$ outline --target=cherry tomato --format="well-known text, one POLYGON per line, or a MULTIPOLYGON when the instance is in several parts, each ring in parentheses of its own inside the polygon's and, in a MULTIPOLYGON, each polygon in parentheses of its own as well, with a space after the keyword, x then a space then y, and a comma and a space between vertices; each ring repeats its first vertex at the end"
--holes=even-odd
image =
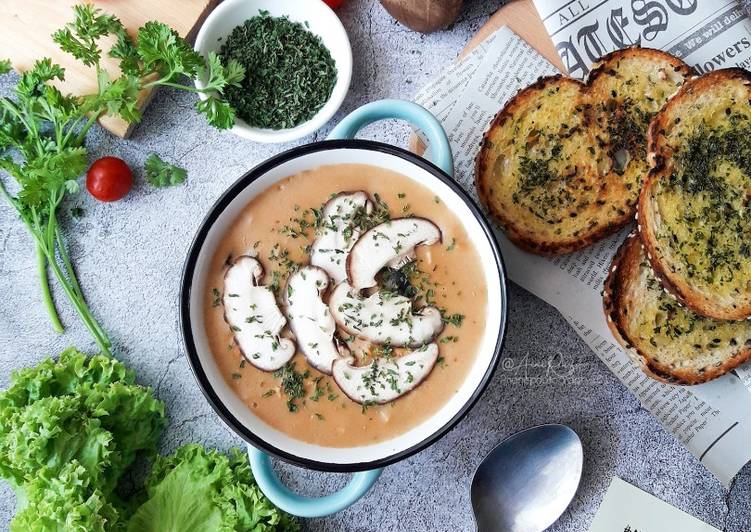
POLYGON ((324 0, 324 1, 327 5, 333 9, 335 9, 341 6, 344 2, 344 0, 324 0))
POLYGON ((87 173, 86 186, 91 195, 101 201, 109 202, 116 201, 122 198, 127 194, 131 187, 133 182, 131 170, 123 160, 116 157, 107 156, 99 159, 92 164, 87 173))

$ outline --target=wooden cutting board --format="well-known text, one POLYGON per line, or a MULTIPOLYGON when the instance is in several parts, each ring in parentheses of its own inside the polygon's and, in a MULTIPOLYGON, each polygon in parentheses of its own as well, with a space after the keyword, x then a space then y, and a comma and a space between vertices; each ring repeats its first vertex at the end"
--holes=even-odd
MULTIPOLYGON (((96 91, 96 79, 94 69, 85 66, 79 61, 60 50, 57 44, 52 41, 51 34, 73 19, 72 6, 84 0, 3 0, 0 13, 0 58, 10 59, 16 71, 28 70, 39 58, 48 57, 66 69, 66 80, 57 85, 65 92, 77 94, 87 94, 96 91)), ((147 21, 156 20, 166 23, 184 37, 192 39, 203 21, 218 0, 89 0, 87 1, 118 17, 132 35, 147 21)), ((116 117, 103 117, 100 122, 104 128, 121 137, 127 136, 132 128, 124 121, 116 117)), ((105 57, 101 63, 113 77, 119 75, 116 61, 105 57)), ((149 94, 144 90, 139 99, 141 108, 148 103, 149 94)))
MULTIPOLYGON (((469 41, 457 58, 461 59, 489 36, 503 26, 507 26, 524 40, 549 61, 559 70, 564 71, 562 62, 541 20, 532 0, 512 0, 500 8, 478 31, 469 41)), ((410 140, 410 150, 419 154, 425 153, 425 145, 413 134, 410 140)))

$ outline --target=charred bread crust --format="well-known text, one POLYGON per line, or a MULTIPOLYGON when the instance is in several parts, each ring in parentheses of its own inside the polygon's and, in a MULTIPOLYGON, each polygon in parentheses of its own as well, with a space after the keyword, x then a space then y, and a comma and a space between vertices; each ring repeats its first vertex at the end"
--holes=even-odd
MULTIPOLYGON (((517 111, 538 95, 538 93, 556 85, 569 85, 575 87, 583 95, 586 85, 578 80, 557 75, 539 78, 535 83, 523 89, 498 112, 483 136, 475 163, 475 182, 479 199, 502 228, 509 239, 522 249, 539 255, 560 255, 578 250, 614 232, 621 226, 617 222, 610 226, 597 228, 598 230, 576 238, 555 241, 536 238, 517 224, 515 219, 503 210, 496 207, 492 200, 492 188, 490 166, 491 162, 489 157, 492 144, 491 138, 496 131, 504 126, 514 115, 517 111)), ((584 127, 589 125, 589 116, 583 112, 581 116, 584 127)), ((629 216, 624 216, 623 223, 627 223, 629 216)))
MULTIPOLYGON (((629 327, 629 310, 633 308, 644 309, 643 301, 638 298, 644 293, 639 291, 639 275, 641 266, 644 260, 644 251, 638 237, 632 233, 623 243, 613 259, 603 290, 603 306, 608 326, 616 339, 624 348, 629 357, 650 377, 666 383, 684 385, 693 385, 703 383, 719 377, 732 370, 751 357, 751 340, 747 340, 733 353, 719 363, 713 364, 709 367, 693 368, 677 368, 658 360, 649 343, 639 341, 629 327)), ((743 322, 725 322, 733 327, 749 329, 746 333, 751 333, 751 326, 743 322)))
POLYGON ((650 359, 641 351, 630 342, 628 333, 624 326, 625 308, 621 303, 622 298, 625 291, 625 284, 628 280, 628 273, 634 266, 633 262, 634 258, 633 249, 634 243, 641 245, 633 233, 627 237, 618 250, 612 261, 607 278, 604 283, 603 294, 603 307, 608 327, 616 340, 620 343, 629 357, 645 374, 654 379, 662 382, 674 384, 679 383, 675 377, 650 363, 650 359))
MULTIPOLYGON (((499 224, 509 239, 524 250, 541 255, 558 255, 579 250, 616 232, 630 222, 635 214, 641 177, 648 169, 645 161, 631 171, 631 185, 614 170, 613 153, 607 153, 609 138, 600 139, 603 119, 601 110, 607 98, 595 90, 599 79, 618 73, 619 82, 629 71, 615 72, 621 63, 632 58, 653 68, 667 71, 661 82, 654 76, 654 86, 659 88, 659 104, 665 101, 692 71, 683 61, 662 51, 640 48, 629 48, 608 54, 596 65, 586 83, 558 75, 541 78, 512 98, 494 118, 483 137, 475 163, 475 178, 479 199, 499 224), (558 216, 557 220, 546 220, 548 227, 521 211, 521 207, 509 201, 507 192, 499 192, 499 188, 517 185, 524 175, 519 173, 520 162, 525 155, 524 150, 508 140, 511 136, 502 129, 512 120, 525 121, 524 113, 533 113, 530 103, 545 96, 544 91, 552 86, 570 85, 578 88, 576 113, 581 106, 581 116, 570 119, 588 131, 579 138, 588 151, 584 157, 580 149, 572 153, 564 149, 564 157, 572 162, 580 174, 573 177, 579 182, 581 174, 588 184, 581 186, 560 185, 569 177, 564 174, 558 175, 554 184, 567 195, 577 197, 577 206, 553 207, 552 212, 558 216), (498 170, 498 161, 505 158, 512 168, 498 170), (586 207, 595 203, 602 208, 598 209, 586 207), (572 222, 567 216, 582 217, 572 222), (550 230, 550 225, 557 229, 554 235, 550 230), (498 143, 494 154, 493 139, 498 143), (592 188, 600 191, 593 195, 592 188)), ((651 103, 650 114, 643 120, 637 135, 641 161, 646 157, 646 132, 648 119, 660 108, 651 103)), ((566 107, 556 119, 567 123, 566 107)), ((551 145, 555 139, 548 135, 541 144, 551 145)), ((645 100, 634 107, 647 107, 647 95, 642 95, 645 100)), ((545 123, 539 128, 545 131, 545 123)))
MULTIPOLYGON (((668 144, 666 138, 671 127, 680 123, 682 118, 675 110, 687 100, 717 88, 723 82, 737 80, 746 85, 751 85, 751 72, 738 68, 730 68, 712 72, 700 77, 695 77, 686 82, 653 119, 648 132, 648 158, 651 168, 640 194, 637 209, 637 225, 640 238, 653 271, 667 292, 696 313, 719 320, 741 320, 751 318, 751 295, 747 296, 745 304, 722 305, 703 294, 687 279, 674 272, 669 260, 661 251, 655 231, 660 222, 653 208, 653 190, 660 180, 670 176, 675 168, 673 147, 668 144)), ((749 106, 751 100, 747 99, 740 105, 749 106)), ((751 89, 747 94, 751 99, 751 89)))

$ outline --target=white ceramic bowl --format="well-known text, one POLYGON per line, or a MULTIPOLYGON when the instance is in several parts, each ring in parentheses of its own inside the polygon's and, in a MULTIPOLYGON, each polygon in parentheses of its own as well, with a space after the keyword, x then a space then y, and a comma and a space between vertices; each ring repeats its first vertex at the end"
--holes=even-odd
POLYGON ((505 328, 506 314, 505 276, 498 246, 482 214, 455 182, 433 166, 414 155, 394 147, 363 140, 341 140, 321 142, 297 147, 280 154, 254 168, 229 188, 213 207, 202 224, 189 252, 183 276, 181 298, 181 323, 189 360, 206 397, 225 422, 250 443, 270 453, 304 467, 333 471, 362 471, 384 466, 404 458, 424 448, 442 436, 468 412, 488 383, 498 360, 505 328), (413 428, 391 439, 376 443, 346 448, 327 447, 297 440, 265 423, 244 403, 225 381, 210 350, 204 323, 203 295, 209 290, 207 278, 210 262, 223 235, 251 200, 286 177, 325 165, 355 163, 368 164, 400 173, 430 190, 458 216, 479 255, 487 282, 486 328, 468 375, 444 406, 413 428))
MULTIPOLYGON (((209 15, 201 27, 195 42, 195 50, 206 57, 209 52, 218 52, 224 40, 234 28, 264 10, 274 17, 287 16, 291 20, 307 24, 307 29, 320 37, 336 64, 338 78, 329 100, 310 120, 293 128, 277 130, 252 127, 238 118, 231 131, 240 136, 254 141, 268 143, 279 143, 292 141, 313 133, 330 120, 342 104, 350 85, 352 72, 352 54, 351 47, 347 34, 338 17, 322 0, 225 0, 209 15)), ((198 79, 195 84, 198 89, 205 88, 205 80, 198 79)), ((202 99, 206 98, 203 94, 199 93, 202 99)))

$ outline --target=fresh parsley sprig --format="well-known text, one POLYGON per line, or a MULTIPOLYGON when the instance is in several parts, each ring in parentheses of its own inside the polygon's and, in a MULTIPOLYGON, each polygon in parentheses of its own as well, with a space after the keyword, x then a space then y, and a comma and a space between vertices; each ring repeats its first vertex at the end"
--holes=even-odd
POLYGON ((210 124, 220 129, 225 129, 234 125, 234 111, 222 97, 223 91, 229 86, 239 86, 245 75, 244 68, 236 61, 228 61, 225 67, 215 53, 210 53, 206 60, 170 27, 157 21, 146 22, 138 31, 135 43, 130 37, 120 21, 116 18, 88 5, 74 6, 75 20, 53 34, 53 38, 63 50, 70 53, 89 66, 96 66, 99 74, 102 51, 97 41, 108 34, 116 37, 116 42, 108 52, 109 56, 118 60, 123 76, 112 83, 114 92, 120 91, 125 114, 118 108, 108 109, 108 114, 119 114, 129 122, 138 121, 136 106, 138 92, 129 90, 137 80, 137 89, 167 86, 189 91, 203 93, 208 99, 196 103, 197 111, 205 115, 210 124), (206 86, 202 89, 180 84, 183 77, 204 79, 206 86))
MULTIPOLYGON (((208 58, 208 64, 172 29, 160 22, 148 22, 140 29, 134 42, 117 18, 89 5, 74 6, 74 20, 53 35, 54 41, 64 50, 96 70, 97 92, 82 96, 64 94, 52 84, 65 78, 65 70, 48 59, 42 59, 20 76, 13 98, 0 97, 0 169, 16 182, 0 180, 0 193, 16 211, 35 243, 43 299, 55 332, 63 329, 49 288, 48 267, 103 352, 109 354, 110 340, 88 307, 69 256, 58 218, 58 209, 65 197, 78 191, 78 180, 88 166, 87 150, 84 145, 86 134, 100 116, 118 115, 128 122, 139 122, 138 98, 142 89, 164 85, 206 94, 210 97, 197 105, 197 110, 205 115, 209 123, 219 128, 230 128, 234 121, 234 112, 222 99, 222 92, 227 86, 239 83, 244 75, 243 68, 233 62, 223 67, 214 54, 208 58), (105 53, 118 60, 122 74, 114 79, 100 66, 104 52, 99 43, 106 36, 114 37, 114 45, 105 53), (184 77, 193 78, 204 76, 209 82, 204 90, 179 84, 184 77)), ((180 172, 166 167, 160 170, 161 179, 172 184, 184 178, 180 172)), ((9 61, 0 61, 0 74, 9 73, 11 66, 9 61)))
POLYGON ((145 162, 144 167, 146 179, 153 186, 159 188, 169 187, 183 183, 187 177, 187 171, 184 169, 162 160, 156 153, 151 153, 145 162))

